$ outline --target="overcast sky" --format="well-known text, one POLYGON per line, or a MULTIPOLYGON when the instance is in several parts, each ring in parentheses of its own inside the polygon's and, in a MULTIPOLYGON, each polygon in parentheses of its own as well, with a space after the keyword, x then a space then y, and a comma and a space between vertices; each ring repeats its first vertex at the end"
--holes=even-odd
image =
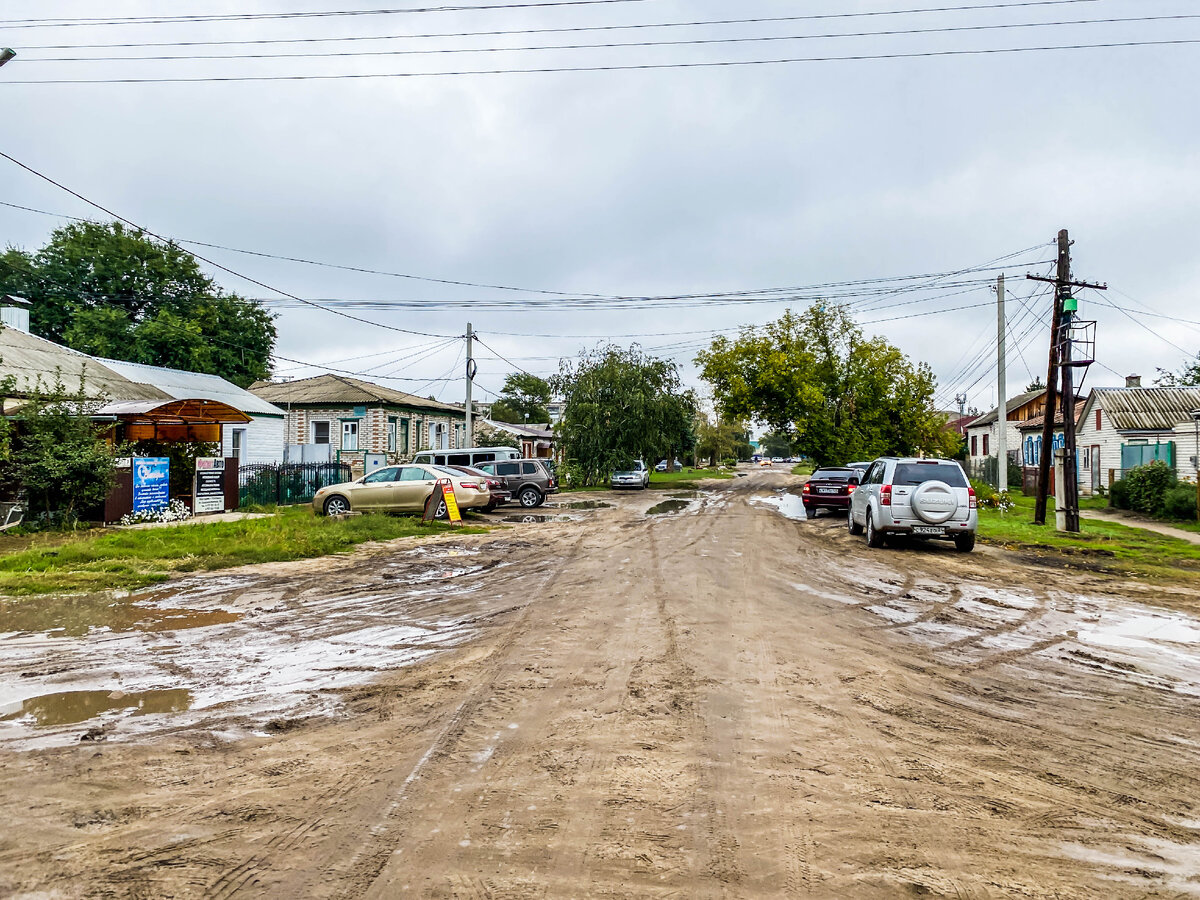
MULTIPOLYGON (((1005 257, 1010 293, 1009 394, 1045 372, 1047 298, 1034 298, 1026 272, 1048 272, 1057 230, 1072 232, 1076 277, 1110 284, 1108 296, 1081 294, 1081 317, 1099 321, 1097 359, 1086 386, 1121 384, 1120 375, 1179 367, 1200 345, 1200 313, 1200 44, 630 70, 186 83, 24 84, 36 80, 362 74, 707 63, 1200 39, 1200 6, 1188 0, 1088 0, 938 12, 848 16, 926 7, 983 6, 978 0, 629 0, 442 12, 107 25, 64 22, 99 14, 93 2, 0 0, 0 45, 17 47, 19 56, 0 71, 0 150, 159 234, 266 253, 446 280, 555 292, 506 291, 350 272, 190 246, 222 264, 300 298, 406 302, 402 308, 338 307, 368 324, 316 309, 278 307, 279 356, 354 372, 397 388, 461 401, 461 343, 383 329, 373 323, 454 338, 472 321, 481 338, 478 386, 494 393, 513 366, 549 375, 559 360, 614 334, 678 361, 687 382, 699 385, 692 359, 710 331, 767 322, 821 292, 806 290, 668 306, 628 300, 589 310, 590 296, 655 297, 798 287, 979 269, 967 275, 882 285, 849 298, 859 321, 938 373, 942 406, 962 391, 980 409, 995 403, 995 301, 983 267, 1005 257), (785 37, 797 39, 641 47, 209 60, 44 61, 45 57, 341 53, 785 37), (621 26, 834 14, 826 19, 433 38, 52 50, 47 45, 345 38, 621 26), (1197 18, 830 38, 813 35, 1190 15, 1197 18), (53 17, 61 24, 32 27, 14 20, 53 17)), ((363 10, 354 0, 188 0, 168 5, 144 1, 104 3, 106 17, 363 10)), ((0 201, 77 217, 97 214, 78 200, 0 159, 0 201)), ((35 250, 62 219, 0 206, 3 242, 35 250)), ((271 291, 211 268, 219 283, 248 297, 280 298, 271 291)), ((277 373, 300 377, 321 370, 280 360, 277 373)), ((460 7, 497 6, 496 0, 461 0, 460 7)))

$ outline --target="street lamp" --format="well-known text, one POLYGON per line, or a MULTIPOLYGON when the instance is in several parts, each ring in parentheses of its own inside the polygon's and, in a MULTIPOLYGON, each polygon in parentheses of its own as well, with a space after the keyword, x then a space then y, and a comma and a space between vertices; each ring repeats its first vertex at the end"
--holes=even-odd
POLYGON ((12 48, 2 48, 0 51, 0 67, 15 58, 17 54, 12 48))

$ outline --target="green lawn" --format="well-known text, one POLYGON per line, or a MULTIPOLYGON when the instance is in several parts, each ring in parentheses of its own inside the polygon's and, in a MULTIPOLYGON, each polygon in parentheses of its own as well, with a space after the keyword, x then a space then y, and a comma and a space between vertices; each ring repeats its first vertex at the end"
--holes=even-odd
POLYGON ((1034 498, 1013 494, 1017 506, 1005 513, 990 509, 979 509, 979 540, 1014 550, 1048 553, 1077 558, 1082 566, 1106 568, 1125 573, 1161 577, 1200 577, 1200 547, 1179 539, 1113 522, 1081 518, 1081 534, 1073 535, 1057 532, 1054 527, 1054 502, 1049 500, 1045 527, 1033 525, 1034 498))
POLYGON ((811 462, 803 462, 794 466, 791 471, 791 474, 799 476, 807 476, 813 474, 814 468, 811 462))
MULTIPOLYGON (((163 581, 177 573, 227 568, 247 564, 312 558, 340 552, 367 541, 442 534, 454 527, 441 524, 423 525, 418 518, 368 514, 338 521, 316 516, 309 506, 281 507, 267 518, 133 530, 99 529, 68 535, 50 533, 21 538, 0 538, 0 594, 8 596, 115 589, 132 589, 163 581)), ((479 533, 487 529, 475 527, 458 528, 459 533, 479 533)))

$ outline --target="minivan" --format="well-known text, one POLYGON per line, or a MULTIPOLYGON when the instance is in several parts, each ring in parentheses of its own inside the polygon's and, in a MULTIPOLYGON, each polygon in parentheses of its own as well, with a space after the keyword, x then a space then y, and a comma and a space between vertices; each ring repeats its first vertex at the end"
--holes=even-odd
POLYGON ((481 464, 500 460, 519 459, 523 456, 520 450, 509 447, 476 447, 451 450, 426 450, 418 452, 412 460, 413 464, 452 465, 477 467, 481 464))

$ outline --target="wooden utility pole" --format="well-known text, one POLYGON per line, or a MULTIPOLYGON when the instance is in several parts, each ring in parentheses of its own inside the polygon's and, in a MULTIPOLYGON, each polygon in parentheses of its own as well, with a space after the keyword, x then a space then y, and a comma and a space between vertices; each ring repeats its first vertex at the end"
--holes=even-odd
POLYGON ((1008 491, 1007 402, 1006 373, 1006 352, 1005 277, 1002 272, 997 278, 997 370, 998 424, 996 445, 998 465, 997 480, 997 487, 1000 492, 1008 491))
POLYGON ((1063 228, 1058 235, 1058 256, 1056 277, 1052 279, 1027 275, 1030 280, 1055 283, 1054 317, 1051 331, 1046 408, 1042 431, 1042 440, 1035 510, 1035 524, 1045 524, 1049 477, 1053 456, 1054 419, 1059 399, 1058 383, 1061 376, 1061 399, 1064 439, 1063 495, 1066 531, 1076 533, 1080 531, 1078 503, 1078 483, 1075 426, 1075 405, 1071 333, 1071 326, 1078 303, 1072 295, 1072 288, 1090 288, 1106 291, 1106 286, 1071 280, 1070 263, 1070 242, 1067 230, 1063 228))

